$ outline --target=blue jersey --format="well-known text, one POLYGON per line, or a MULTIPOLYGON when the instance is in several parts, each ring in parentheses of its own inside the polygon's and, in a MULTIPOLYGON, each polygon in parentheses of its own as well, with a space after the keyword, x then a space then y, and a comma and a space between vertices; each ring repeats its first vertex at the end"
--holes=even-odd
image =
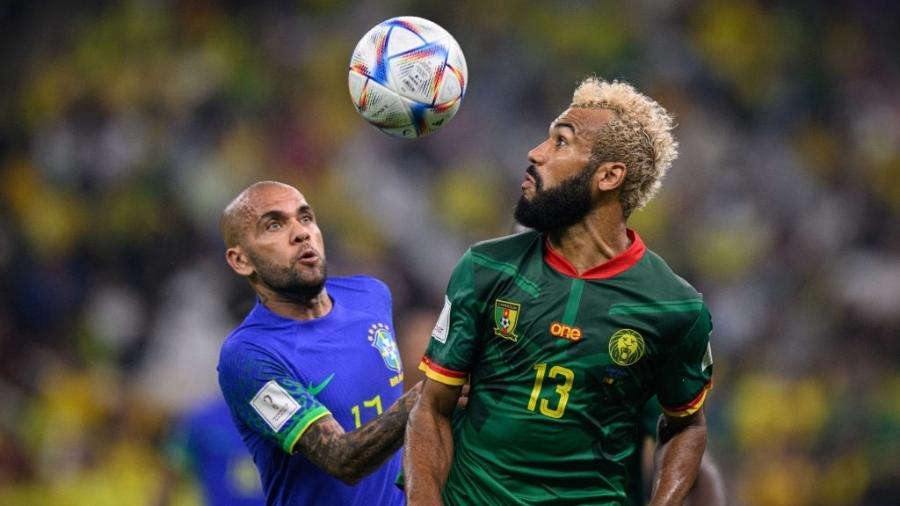
POLYGON ((206 504, 210 506, 263 506, 265 502, 258 473, 250 455, 234 425, 229 408, 222 398, 216 397, 185 414, 177 425, 169 444, 169 454, 174 464, 183 469, 188 468, 200 484, 206 504))
POLYGON ((319 418, 331 414, 346 431, 353 431, 390 407, 402 394, 402 366, 393 334, 391 298, 388 288, 377 279, 360 277, 330 278, 325 285, 333 304, 331 311, 322 318, 303 321, 280 317, 258 302, 240 326, 230 334, 223 344, 218 365, 220 386, 240 432, 258 467, 269 505, 391 505, 404 503, 403 495, 392 483, 400 468, 399 451, 376 471, 351 487, 321 470, 302 455, 290 455, 291 451, 306 429, 319 418))

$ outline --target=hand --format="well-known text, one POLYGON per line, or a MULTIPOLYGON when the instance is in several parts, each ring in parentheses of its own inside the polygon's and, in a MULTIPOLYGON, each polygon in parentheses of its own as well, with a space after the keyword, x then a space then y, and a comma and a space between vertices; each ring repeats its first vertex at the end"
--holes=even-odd
POLYGON ((468 403, 469 397, 470 385, 467 381, 461 389, 459 397, 457 401, 457 409, 466 409, 468 403))

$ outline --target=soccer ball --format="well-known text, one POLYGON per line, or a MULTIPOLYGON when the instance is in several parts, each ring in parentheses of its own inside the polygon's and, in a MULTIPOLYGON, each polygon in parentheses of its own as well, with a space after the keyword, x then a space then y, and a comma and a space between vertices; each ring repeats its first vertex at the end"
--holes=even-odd
POLYGON ((392 18, 380 23, 367 32, 356 46, 350 62, 348 80, 351 98, 358 112, 371 124, 387 134, 400 137, 415 138, 429 135, 448 123, 458 111, 465 93, 467 81, 467 68, 464 56, 455 39, 445 30, 433 22, 419 17, 405 16, 392 18))

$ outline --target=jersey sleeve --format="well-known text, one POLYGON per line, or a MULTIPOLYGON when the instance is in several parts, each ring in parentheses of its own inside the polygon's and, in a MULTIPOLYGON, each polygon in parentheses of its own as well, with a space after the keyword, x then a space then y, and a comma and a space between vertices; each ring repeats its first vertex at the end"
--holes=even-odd
POLYGON ((377 290, 380 295, 381 307, 382 314, 393 315, 393 301, 390 289, 384 282, 376 278, 372 278, 377 290))
POLYGON ((233 414, 254 431, 280 447, 287 453, 292 453, 296 443, 313 422, 329 414, 329 410, 316 399, 275 357, 261 349, 243 343, 223 351, 219 366, 219 382, 224 396, 233 414))
POLYGON ((454 270, 449 281, 443 308, 434 329, 428 346, 419 367, 430 379, 452 386, 464 385, 477 348, 478 326, 478 309, 479 302, 474 285, 474 268, 471 256, 471 249, 463 256, 454 270))
POLYGON ((712 358, 709 337, 712 327, 710 315, 705 305, 683 338, 674 348, 664 364, 661 373, 657 393, 664 412, 669 416, 680 417, 690 416, 701 408, 712 385, 712 358))

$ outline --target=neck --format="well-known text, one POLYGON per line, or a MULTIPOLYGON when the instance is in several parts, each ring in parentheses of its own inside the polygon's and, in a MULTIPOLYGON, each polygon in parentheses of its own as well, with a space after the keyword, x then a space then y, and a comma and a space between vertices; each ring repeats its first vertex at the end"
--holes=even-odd
POLYGON ((548 232, 547 236, 553 248, 572 264, 579 274, 615 257, 625 251, 631 245, 627 235, 625 222, 619 214, 611 213, 600 207, 591 211, 580 222, 565 228, 548 232))
POLYGON ((267 287, 257 286, 256 290, 261 302, 270 310, 282 317, 299 320, 310 320, 323 317, 331 311, 333 304, 324 286, 316 295, 307 296, 279 293, 267 287))

